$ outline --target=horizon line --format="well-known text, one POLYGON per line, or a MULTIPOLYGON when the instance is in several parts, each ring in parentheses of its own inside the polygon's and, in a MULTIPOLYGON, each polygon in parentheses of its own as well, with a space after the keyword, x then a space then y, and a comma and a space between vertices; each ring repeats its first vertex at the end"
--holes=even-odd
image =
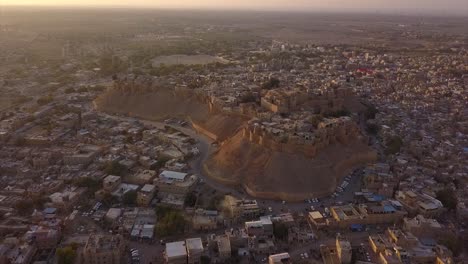
POLYGON ((231 8, 227 7, 222 8, 210 7, 193 7, 171 6, 141 5, 131 5, 127 4, 115 5, 108 5, 104 4, 90 5, 70 4, 60 5, 46 4, 42 5, 22 4, 0 4, 0 8, 32 8, 71 9, 79 9, 116 10, 116 9, 120 10, 124 9, 152 11, 162 10, 185 11, 217 11, 240 12, 252 13, 254 12, 277 13, 314 13, 341 14, 345 13, 360 14, 379 14, 383 15, 416 16, 443 16, 454 15, 458 17, 464 17, 468 18, 468 14, 465 10, 459 11, 449 10, 447 9, 443 10, 411 8, 407 9, 391 8, 380 9, 374 8, 363 9, 355 8, 322 8, 318 10, 315 10, 311 8, 293 8, 289 9, 273 8, 268 8, 262 9, 258 8, 238 7, 231 8))

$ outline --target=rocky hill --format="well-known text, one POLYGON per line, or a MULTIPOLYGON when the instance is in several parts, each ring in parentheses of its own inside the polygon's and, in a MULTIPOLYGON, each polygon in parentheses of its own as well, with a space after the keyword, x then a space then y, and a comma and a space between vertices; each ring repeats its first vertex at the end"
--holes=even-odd
MULTIPOLYGON (((278 137, 270 136, 269 132, 250 122, 248 117, 237 114, 213 110, 210 106, 209 99, 189 89, 171 89, 158 85, 152 78, 129 77, 116 81, 113 88, 106 92, 95 101, 97 109, 108 112, 125 114, 150 120, 162 120, 173 117, 191 120, 193 128, 219 143, 219 149, 205 161, 204 167, 206 175, 222 183, 242 187, 253 196, 258 197, 297 201, 315 197, 321 197, 333 193, 337 185, 346 174, 355 167, 376 160, 376 153, 366 146, 367 140, 360 132, 355 123, 348 118, 330 120, 335 122, 316 130, 314 138, 296 140, 294 144, 289 144, 294 140, 278 141, 278 137)), ((284 135, 280 139, 285 140, 284 135)))

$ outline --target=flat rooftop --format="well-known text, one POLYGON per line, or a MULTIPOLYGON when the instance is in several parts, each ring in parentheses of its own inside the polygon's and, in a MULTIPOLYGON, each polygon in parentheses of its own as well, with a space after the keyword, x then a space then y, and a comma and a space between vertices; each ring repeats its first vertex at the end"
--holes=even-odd
POLYGON ((180 241, 176 242, 166 243, 166 254, 168 258, 178 257, 187 256, 187 252, 185 244, 185 241, 180 241))

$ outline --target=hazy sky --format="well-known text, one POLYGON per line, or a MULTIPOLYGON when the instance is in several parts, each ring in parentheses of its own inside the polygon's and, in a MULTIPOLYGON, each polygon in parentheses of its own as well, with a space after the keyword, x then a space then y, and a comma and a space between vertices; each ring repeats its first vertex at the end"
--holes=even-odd
POLYGON ((171 7, 182 8, 241 9, 248 9, 289 10, 318 11, 322 10, 385 11, 400 11, 404 10, 410 12, 414 11, 418 12, 423 11, 441 12, 445 13, 450 12, 468 14, 468 0, 0 0, 0 4, 9 5, 78 5, 87 6, 91 5, 108 6, 131 6, 138 7, 145 6, 171 8, 171 7))

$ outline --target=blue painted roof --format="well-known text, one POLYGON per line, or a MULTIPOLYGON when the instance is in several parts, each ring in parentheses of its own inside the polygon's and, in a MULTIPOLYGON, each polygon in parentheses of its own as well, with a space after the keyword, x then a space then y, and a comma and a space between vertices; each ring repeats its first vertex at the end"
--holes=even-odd
POLYGON ((393 206, 389 205, 384 205, 384 211, 387 212, 395 212, 396 210, 393 206))
POLYGON ((380 195, 373 195, 373 200, 376 201, 382 201, 386 198, 384 196, 380 195))

